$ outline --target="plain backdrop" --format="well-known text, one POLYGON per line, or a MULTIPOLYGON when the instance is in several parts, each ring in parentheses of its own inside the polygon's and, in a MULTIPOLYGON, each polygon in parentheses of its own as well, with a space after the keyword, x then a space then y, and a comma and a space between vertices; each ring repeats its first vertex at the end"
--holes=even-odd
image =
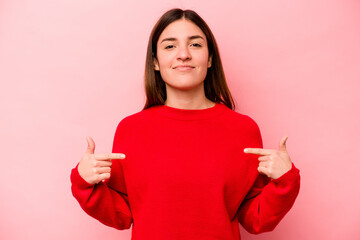
POLYGON ((224 1, 212 0, 188 1, 142 0, 138 1, 94 0, 0 0, 0 177, 0 240, 41 239, 124 239, 130 239, 131 230, 119 231, 105 226, 84 213, 70 192, 70 171, 77 163, 86 149, 86 136, 91 135, 97 144, 96 153, 111 152, 114 132, 119 121, 126 116, 140 111, 145 103, 143 83, 145 56, 148 38, 154 24, 165 11, 175 7, 194 9, 206 20, 217 39, 228 83, 237 104, 237 111, 250 116, 257 122, 261 130, 265 148, 276 148, 282 136, 288 134, 288 149, 293 162, 301 171, 301 190, 295 205, 273 232, 259 235, 252 235, 241 229, 244 240, 315 239, 358 239, 360 232, 360 194, 358 180, 360 165, 359 157, 360 129, 359 124, 360 80, 360 2, 355 0, 280 0, 224 1))

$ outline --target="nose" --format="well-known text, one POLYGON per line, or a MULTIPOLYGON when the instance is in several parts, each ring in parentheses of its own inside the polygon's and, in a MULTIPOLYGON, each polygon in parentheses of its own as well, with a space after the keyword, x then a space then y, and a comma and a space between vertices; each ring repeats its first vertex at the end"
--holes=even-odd
POLYGON ((187 46, 179 46, 177 54, 177 59, 180 60, 184 61, 192 59, 191 58, 191 54, 187 46))

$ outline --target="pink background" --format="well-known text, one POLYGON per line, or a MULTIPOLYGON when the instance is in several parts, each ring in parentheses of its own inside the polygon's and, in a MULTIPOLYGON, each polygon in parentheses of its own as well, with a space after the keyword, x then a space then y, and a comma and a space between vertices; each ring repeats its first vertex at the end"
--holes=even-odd
POLYGON ((144 103, 143 79, 146 45, 151 28, 164 11, 174 7, 195 9, 208 23, 216 36, 230 88, 237 102, 237 111, 251 116, 261 127, 265 148, 276 148, 281 137, 287 133, 289 152, 296 166, 301 169, 302 183, 300 194, 293 208, 273 232, 256 236, 243 232, 243 239, 279 240, 284 239, 357 239, 360 233, 360 194, 358 180, 360 165, 358 150, 360 141, 359 113, 360 93, 360 2, 355 0, 239 1, 185 1, 143 0, 139 1, 39 0, 1 0, 0 5, 0 137, 1 154, 0 195, 0 239, 130 239, 131 230, 118 231, 105 226, 85 214, 71 194, 69 174, 86 149, 86 136, 91 135, 97 144, 97 153, 111 151, 114 132, 119 121, 126 116, 141 110, 144 103))

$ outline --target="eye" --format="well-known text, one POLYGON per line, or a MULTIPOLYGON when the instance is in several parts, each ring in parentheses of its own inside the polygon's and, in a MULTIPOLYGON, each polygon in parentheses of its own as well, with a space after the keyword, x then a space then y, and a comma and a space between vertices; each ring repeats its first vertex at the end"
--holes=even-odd
POLYGON ((190 45, 196 47, 201 47, 201 44, 197 43, 193 43, 193 44, 190 45))
POLYGON ((164 48, 167 49, 175 48, 174 47, 174 45, 168 45, 164 48))

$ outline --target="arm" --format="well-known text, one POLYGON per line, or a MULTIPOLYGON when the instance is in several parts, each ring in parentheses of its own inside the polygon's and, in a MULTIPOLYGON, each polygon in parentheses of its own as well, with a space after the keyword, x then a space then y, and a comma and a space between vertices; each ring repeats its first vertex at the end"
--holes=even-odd
POLYGON ((282 176, 276 179, 273 179, 269 182, 268 178, 264 175, 259 175, 252 188, 241 205, 237 214, 238 219, 241 224, 248 232, 257 234, 263 232, 272 231, 291 208, 292 207, 299 192, 300 184, 300 179, 299 170, 292 163, 292 168, 282 176))
POLYGON ((120 230, 124 229, 128 229, 131 227, 132 219, 131 212, 129 206, 127 202, 120 193, 113 190, 108 187, 105 183, 101 182, 94 184, 90 184, 83 179, 80 175, 78 169, 78 165, 71 171, 71 179, 72 185, 71 187, 73 196, 77 199, 81 207, 86 213, 108 226, 113 227, 120 230))
POLYGON ((281 220, 292 207, 299 192, 300 184, 300 178, 299 171, 291 161, 286 149, 286 144, 287 136, 280 141, 279 150, 263 149, 262 140, 259 128, 256 123, 252 121, 249 125, 250 132, 247 137, 249 145, 256 148, 248 148, 244 150, 250 163, 258 166, 258 170, 257 177, 252 187, 241 204, 237 213, 237 218, 240 223, 248 232, 256 234, 273 230, 281 220))
MULTIPOLYGON (((72 193, 79 203, 83 210, 91 216, 108 226, 118 229, 129 229, 133 220, 130 208, 128 202, 127 195, 123 173, 120 162, 125 156, 122 154, 111 153, 113 154, 94 154, 95 144, 91 138, 88 138, 88 148, 80 162, 71 172, 72 193), (112 183, 116 183, 112 188, 108 185, 112 183), (110 171, 112 176, 110 179, 110 171)), ((118 140, 122 134, 120 134, 120 125, 119 123, 114 139, 113 152, 118 152, 119 141, 118 140)))

